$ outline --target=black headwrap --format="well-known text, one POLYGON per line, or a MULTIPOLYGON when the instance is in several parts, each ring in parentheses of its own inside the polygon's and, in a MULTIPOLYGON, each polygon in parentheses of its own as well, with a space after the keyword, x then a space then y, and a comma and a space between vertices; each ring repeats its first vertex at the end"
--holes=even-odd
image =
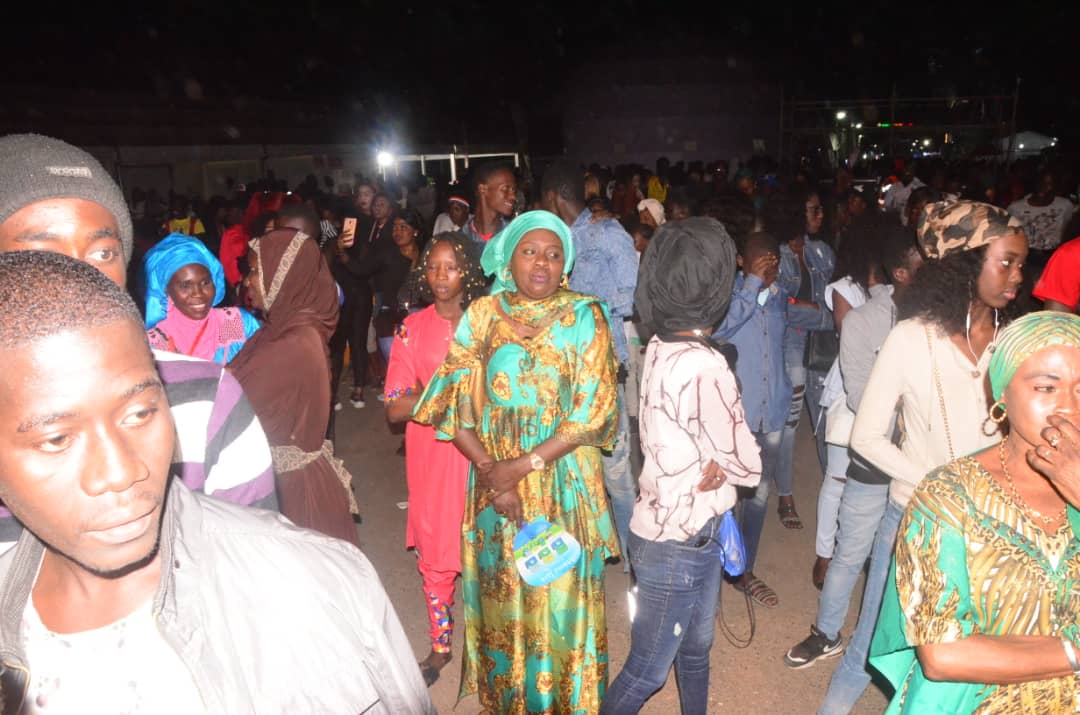
POLYGON ((650 332, 662 335, 689 329, 710 329, 722 320, 728 309, 733 289, 737 253, 734 243, 721 223, 709 217, 693 217, 682 221, 666 223, 657 230, 642 258, 634 301, 639 315, 650 332))

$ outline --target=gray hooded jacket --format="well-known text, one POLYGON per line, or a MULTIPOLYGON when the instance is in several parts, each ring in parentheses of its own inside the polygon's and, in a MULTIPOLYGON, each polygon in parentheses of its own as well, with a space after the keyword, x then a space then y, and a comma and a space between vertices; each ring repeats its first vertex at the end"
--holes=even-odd
MULTIPOLYGON (((151 608, 159 630, 189 670, 210 713, 354 713, 423 714, 435 712, 408 641, 374 569, 365 556, 350 544, 293 526, 277 514, 241 507, 191 492, 178 480, 172 481, 167 498, 160 539, 161 579, 151 608)), ((26 529, 16 546, 0 557, 0 690, 4 715, 26 712, 29 671, 19 636, 22 618, 44 551, 44 545, 26 529)))

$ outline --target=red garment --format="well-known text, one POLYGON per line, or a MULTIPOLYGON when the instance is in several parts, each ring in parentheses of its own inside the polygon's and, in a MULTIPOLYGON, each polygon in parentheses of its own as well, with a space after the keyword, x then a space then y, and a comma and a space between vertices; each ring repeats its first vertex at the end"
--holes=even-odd
POLYGON ((1033 295, 1041 301, 1051 300, 1061 303, 1076 311, 1080 302, 1080 236, 1063 244, 1053 253, 1033 291, 1033 295))
MULTIPOLYGON (((429 570, 460 573, 461 532, 469 462, 451 442, 437 440, 435 430, 430 426, 409 422, 406 428, 406 472, 409 495, 407 516, 406 547, 415 547, 429 570)), ((453 334, 451 323, 440 316, 432 305, 406 318, 394 337, 385 385, 385 397, 389 401, 414 392, 417 384, 426 385, 446 357, 453 334)))
POLYGON ((246 255, 250 239, 250 235, 243 223, 231 227, 222 234, 219 252, 219 258, 223 266, 226 280, 230 287, 235 287, 243 278, 238 265, 238 260, 246 255))
POLYGON ((244 214, 243 223, 246 230, 250 232, 253 223, 257 217, 266 212, 278 212, 285 203, 301 203, 299 195, 277 191, 279 192, 257 192, 251 198, 244 214))
MULTIPOLYGON (((434 428, 409 421, 406 428, 406 472, 409 498, 406 533, 406 548, 414 547, 428 605, 429 634, 434 652, 449 652, 453 633, 452 607, 455 579, 461 571, 461 533, 469 462, 453 443, 437 440, 434 428)), ((426 385, 445 358, 453 335, 453 325, 438 314, 434 306, 406 317, 394 338, 386 379, 385 395, 387 402, 415 391, 417 383, 426 385)))

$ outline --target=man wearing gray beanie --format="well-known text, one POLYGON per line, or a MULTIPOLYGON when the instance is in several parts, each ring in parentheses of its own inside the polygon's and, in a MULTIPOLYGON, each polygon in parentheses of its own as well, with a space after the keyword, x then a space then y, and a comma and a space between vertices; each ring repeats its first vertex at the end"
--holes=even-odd
POLYGON ((85 151, 59 140, 34 134, 15 134, 0 138, 0 224, 5 235, 13 233, 20 247, 61 252, 94 265, 119 283, 132 254, 133 232, 130 216, 120 188, 97 160, 85 151), (95 228, 88 234, 77 231, 76 226, 86 227, 93 224, 95 228), (45 212, 50 216, 43 227, 41 218, 45 212), (37 217, 28 224, 27 219, 32 214, 37 217))
MULTIPOLYGON (((31 134, 0 136, 0 252, 38 250, 64 254, 94 266, 123 288, 126 283, 126 269, 132 253, 133 237, 131 218, 119 187, 98 161, 85 151, 57 139, 31 134)), ((273 509, 277 506, 269 448, 260 424, 237 381, 218 364, 154 350, 160 376, 165 385, 178 436, 178 447, 173 470, 190 488, 233 502, 273 509)), ((15 541, 21 528, 4 508, 0 507, 0 546, 15 541)))

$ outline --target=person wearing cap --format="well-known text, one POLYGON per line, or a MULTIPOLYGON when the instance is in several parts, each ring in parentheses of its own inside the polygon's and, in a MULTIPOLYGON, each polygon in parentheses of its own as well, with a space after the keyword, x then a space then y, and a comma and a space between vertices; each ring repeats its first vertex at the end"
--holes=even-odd
POLYGON ((559 217, 547 211, 529 211, 518 217, 487 244, 480 262, 485 273, 495 279, 490 294, 473 300, 460 322, 446 358, 427 385, 413 413, 413 421, 433 426, 440 441, 452 440, 473 464, 467 482, 462 531, 462 599, 465 611, 465 642, 460 697, 478 692, 481 707, 490 712, 597 712, 605 693, 608 663, 604 579, 605 560, 619 555, 618 541, 605 498, 601 450, 613 447, 618 427, 616 387, 617 369, 606 306, 598 299, 565 288, 576 254, 571 231, 559 217), (519 574, 513 542, 522 524, 556 524, 580 544, 580 555, 569 569, 544 586, 532 586, 519 574))
POLYGON ((644 311, 652 337, 647 347, 639 415, 644 462, 640 481, 641 497, 634 506, 628 548, 637 586, 637 608, 632 622, 630 654, 605 697, 601 712, 616 715, 636 713, 665 684, 673 663, 683 713, 705 713, 708 709, 710 654, 725 556, 719 537, 722 518, 737 504, 736 486, 755 487, 761 476, 761 457, 744 413, 735 376, 719 346, 709 337, 729 308, 735 275, 736 248, 721 224, 714 219, 697 216, 659 229, 644 259, 637 291, 637 303, 644 311))
POLYGON ((664 224, 666 220, 664 206, 659 200, 649 198, 641 201, 637 204, 637 209, 639 218, 642 223, 655 229, 664 224))
POLYGON ((893 563, 871 651, 871 664, 889 679, 896 693, 887 713, 1076 712, 1080 687, 1080 547, 1080 489, 1080 432, 1077 428, 1080 387, 1080 316, 1041 311, 1021 317, 1002 331, 987 369, 994 402, 987 415, 992 423, 1008 423, 1008 435, 980 452, 954 460, 928 474, 916 488, 901 523, 893 563))
MULTIPOLYGON (((125 286, 133 242, 131 219, 120 189, 98 161, 86 152, 57 139, 31 134, 0 136, 0 252, 34 249, 65 254, 94 266, 119 286, 125 286)), ((179 441, 174 470, 190 488, 233 502, 277 509, 269 446, 261 426, 237 381, 216 364, 160 351, 153 353, 174 414, 179 441)), ((0 519, 0 543, 14 541, 21 528, 5 511, 0 519)))
POLYGON ((444 233, 460 231, 471 218, 469 202, 460 194, 452 194, 447 201, 447 210, 439 214, 434 223, 432 236, 444 233))
MULTIPOLYGON (((900 521, 914 490, 929 472, 958 458, 996 444, 1000 439, 999 426, 987 419, 986 372, 1001 330, 1012 317, 1028 246, 1021 223, 999 208, 974 201, 928 203, 917 227, 920 249, 927 260, 897 303, 898 322, 881 347, 860 402, 848 445, 858 456, 891 478, 888 502, 876 534, 858 622, 818 713, 848 713, 871 681, 866 661, 900 521), (894 444, 894 416, 898 403, 905 434, 901 446, 894 444)), ((841 642, 839 633, 831 637, 830 647, 841 642)))

